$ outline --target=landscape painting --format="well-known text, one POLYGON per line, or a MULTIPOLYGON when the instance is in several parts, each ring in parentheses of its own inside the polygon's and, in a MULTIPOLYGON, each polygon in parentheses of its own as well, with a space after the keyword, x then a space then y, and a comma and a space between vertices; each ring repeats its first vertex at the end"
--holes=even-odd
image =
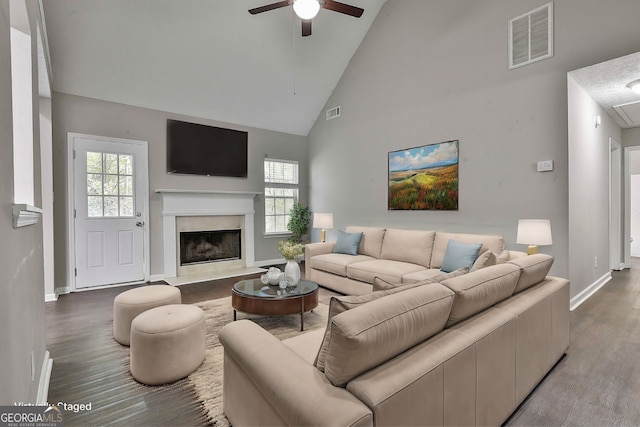
POLYGON ((458 140, 445 142, 389 152, 388 157, 388 210, 458 210, 458 140))

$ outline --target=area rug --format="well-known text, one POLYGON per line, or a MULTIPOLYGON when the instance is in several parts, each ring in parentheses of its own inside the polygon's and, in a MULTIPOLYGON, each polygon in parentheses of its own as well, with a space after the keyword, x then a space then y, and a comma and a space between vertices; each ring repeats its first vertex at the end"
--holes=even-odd
MULTIPOLYGON (((218 339, 219 330, 225 325, 233 321, 233 310, 231 306, 231 297, 227 297, 194 304, 204 311, 207 325, 206 342, 206 355, 203 364, 187 378, 194 387, 198 397, 202 402, 212 423, 217 426, 230 426, 229 422, 223 413, 222 387, 223 371, 223 348, 218 339)), ((328 310, 328 306, 322 303, 312 312, 304 313, 304 321, 305 331, 300 331, 300 318, 299 314, 283 316, 261 316, 238 313, 237 319, 250 319, 281 340, 291 337, 316 329, 325 327, 328 310)))

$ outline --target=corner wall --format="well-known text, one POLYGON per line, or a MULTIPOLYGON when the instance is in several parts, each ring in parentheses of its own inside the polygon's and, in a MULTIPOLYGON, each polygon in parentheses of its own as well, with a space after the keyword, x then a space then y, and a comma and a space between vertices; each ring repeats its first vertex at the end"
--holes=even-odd
MULTIPOLYGON (((389 0, 383 7, 323 110, 341 105, 342 116, 327 122, 321 114, 309 135, 310 203, 312 211, 333 212, 335 228, 341 229, 350 224, 497 234, 504 235, 508 248, 522 250, 524 246, 516 244, 517 221, 521 218, 550 218, 554 244, 540 250, 556 257, 552 274, 571 278, 573 296, 591 283, 570 276, 568 148, 567 141, 567 72, 633 52, 638 49, 637 17, 640 12, 640 3, 632 0, 616 0, 607 3, 566 0, 554 1, 555 55, 551 58, 510 71, 507 67, 507 28, 508 20, 547 3, 541 0, 487 0, 480 2, 456 0, 389 0), (454 139, 460 140, 459 211, 387 211, 387 153, 391 151, 454 139), (554 160, 554 172, 536 173, 536 161, 554 160)), ((590 245, 609 247, 600 230, 587 230, 590 245)), ((607 205, 608 197, 599 202, 607 205)))
MULTIPOLYGON (((44 306, 43 239, 42 222, 14 230, 12 217, 13 191, 12 104, 9 0, 0 0, 0 84, 0 237, 0 270, 2 278, 0 282, 0 340, 2 347, 0 354, 0 405, 12 405, 18 402, 35 404, 46 345, 44 306), (32 356, 35 374, 32 380, 32 356)), ((38 204, 41 198, 40 181, 39 139, 36 135, 34 139, 35 200, 38 204)), ((38 106, 38 90, 34 79, 34 106, 38 106)), ((36 2, 28 2, 32 12, 36 6, 36 2)), ((34 53, 36 52, 35 37, 32 37, 34 53)), ((32 36, 36 33, 32 18, 32 36)), ((34 123, 38 122, 37 112, 34 116, 34 123)))

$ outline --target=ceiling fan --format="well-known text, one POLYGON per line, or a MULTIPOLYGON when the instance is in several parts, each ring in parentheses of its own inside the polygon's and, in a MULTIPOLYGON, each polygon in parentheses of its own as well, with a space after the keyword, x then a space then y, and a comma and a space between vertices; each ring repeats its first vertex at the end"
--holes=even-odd
POLYGON ((317 14, 321 8, 341 13, 358 18, 362 16, 364 9, 331 0, 289 0, 278 2, 248 10, 253 15, 288 6, 293 4, 293 9, 297 16, 301 18, 302 22, 302 37, 311 36, 311 21, 317 14))

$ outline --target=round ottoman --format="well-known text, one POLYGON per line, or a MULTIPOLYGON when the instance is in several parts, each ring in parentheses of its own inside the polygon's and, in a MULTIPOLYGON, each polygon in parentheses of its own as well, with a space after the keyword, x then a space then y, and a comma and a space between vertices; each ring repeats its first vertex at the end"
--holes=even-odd
POLYGON ((113 313, 113 334, 116 341, 124 345, 129 345, 130 339, 130 328, 132 320, 141 313, 155 307, 171 304, 181 304, 181 294, 179 288, 168 285, 148 285, 126 291, 116 296, 114 300, 113 313))
POLYGON ((204 313, 200 308, 192 305, 181 305, 177 304, 157 307, 144 312, 136 317, 131 325, 130 360, 130 370, 133 377, 139 382, 150 385, 165 384, 186 377, 200 366, 205 356, 205 345, 206 325, 204 313))

